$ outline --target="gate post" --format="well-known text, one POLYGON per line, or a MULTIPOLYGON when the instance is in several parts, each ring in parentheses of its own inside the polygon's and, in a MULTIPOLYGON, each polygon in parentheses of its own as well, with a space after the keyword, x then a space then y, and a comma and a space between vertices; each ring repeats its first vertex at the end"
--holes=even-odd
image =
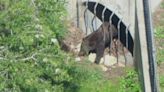
POLYGON ((150 76, 149 71, 149 67, 148 52, 147 48, 146 33, 145 23, 144 16, 143 0, 135 0, 136 4, 135 5, 135 31, 134 52, 134 59, 135 65, 138 71, 140 82, 141 80, 142 91, 145 92, 152 92, 151 89, 150 76))

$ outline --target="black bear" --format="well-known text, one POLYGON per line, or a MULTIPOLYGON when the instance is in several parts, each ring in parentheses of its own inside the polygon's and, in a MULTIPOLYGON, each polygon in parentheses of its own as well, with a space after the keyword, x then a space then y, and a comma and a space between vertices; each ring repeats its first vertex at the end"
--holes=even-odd
POLYGON ((117 30, 114 26, 107 22, 104 22, 97 30, 93 32, 89 35, 84 38, 83 38, 80 51, 78 55, 81 56, 89 55, 91 53, 96 53, 96 57, 95 62, 97 64, 99 64, 100 60, 103 56, 105 48, 109 47, 110 48, 111 41, 111 37, 113 39, 117 38, 118 34, 117 30))

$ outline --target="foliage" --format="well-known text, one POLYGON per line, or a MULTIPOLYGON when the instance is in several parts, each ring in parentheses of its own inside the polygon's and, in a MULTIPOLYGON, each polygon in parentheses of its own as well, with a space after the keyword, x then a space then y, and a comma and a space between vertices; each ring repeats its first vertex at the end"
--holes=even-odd
POLYGON ((4 8, 0 10, 0 34, 4 33, 5 35, 6 30, 10 30, 8 36, 4 35, 0 35, 0 91, 3 92, 43 92, 47 91, 54 92, 54 91, 58 92, 62 92, 74 84, 72 82, 73 76, 72 78, 68 71, 73 68, 71 68, 73 60, 70 55, 68 55, 61 51, 57 41, 56 42, 56 37, 63 37, 65 32, 65 28, 63 24, 64 17, 66 13, 64 6, 65 1, 63 0, 57 1, 59 0, 0 0, 0 6, 4 8))
MULTIPOLYGON (((162 25, 161 26, 157 26, 155 31, 155 35, 157 43, 157 47, 156 45, 157 49, 157 63, 160 67, 160 64, 162 67, 164 60, 164 42, 163 44, 164 38, 164 33, 163 35, 164 31, 164 26, 163 25, 164 23, 162 19, 158 22, 161 22, 162 25)), ((162 73, 159 73, 159 79, 161 92, 163 92, 164 90, 164 77, 162 73)), ((163 4, 164 3, 160 4, 163 5, 163 4)))
POLYGON ((119 92, 141 92, 141 88, 139 82, 137 73, 133 70, 128 70, 127 73, 127 75, 121 78, 120 84, 120 88, 119 92))
POLYGON ((163 10, 164 8, 164 3, 163 0, 160 6, 163 10))
POLYGON ((159 50, 161 49, 157 50, 157 63, 158 65, 162 63, 163 61, 164 63, 164 49, 159 50))
POLYGON ((163 92, 164 90, 164 75, 162 75, 160 76, 160 80, 159 83, 160 81, 161 92, 163 92))
POLYGON ((164 27, 162 26, 158 26, 157 28, 156 26, 155 33, 156 41, 158 42, 157 47, 158 47, 157 50, 157 63, 160 64, 164 61, 164 48, 163 50, 164 46, 163 40, 164 42, 163 38, 164 40, 164 34, 163 36, 164 31, 164 27))
POLYGON ((164 34, 163 36, 164 32, 164 27, 160 26, 158 27, 156 27, 155 32, 155 37, 160 38, 164 38, 164 34))
MULTIPOLYGON (((162 70, 164 68, 160 66, 163 66, 164 58, 164 33, 163 35, 164 31, 164 13, 162 13, 163 10, 164 10, 164 1, 161 1, 159 12, 160 11, 162 12, 160 13, 158 13, 158 16, 160 20, 158 20, 158 25, 155 26, 155 36, 156 40, 155 38, 157 45, 156 43, 157 55, 157 64, 159 65, 158 69, 162 70)), ((159 76, 160 90, 162 92, 164 92, 164 79, 163 72, 159 72, 159 76)))

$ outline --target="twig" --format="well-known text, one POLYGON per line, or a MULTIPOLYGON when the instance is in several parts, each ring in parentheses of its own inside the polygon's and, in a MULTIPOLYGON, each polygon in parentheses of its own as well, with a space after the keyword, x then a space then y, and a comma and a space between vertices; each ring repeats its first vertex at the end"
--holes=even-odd
POLYGON ((31 59, 35 61, 38 60, 34 57, 38 54, 36 53, 35 53, 31 56, 20 60, 26 61, 31 59))

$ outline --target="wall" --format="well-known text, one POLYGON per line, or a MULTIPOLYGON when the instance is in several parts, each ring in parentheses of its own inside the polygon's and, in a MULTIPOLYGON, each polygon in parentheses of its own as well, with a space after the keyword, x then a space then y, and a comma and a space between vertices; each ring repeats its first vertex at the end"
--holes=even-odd
MULTIPOLYGON (((89 0, 90 1, 96 1, 104 5, 110 9, 114 11, 115 11, 116 8, 116 14, 120 16, 120 18, 124 17, 123 18, 124 23, 128 25, 130 24, 130 31, 133 37, 134 33, 134 12, 135 14, 134 10, 135 0, 89 0)), ((84 11, 86 7, 82 6, 82 2, 87 1, 89 1, 87 0, 68 0, 67 8, 69 16, 68 15, 68 20, 69 20, 74 23, 73 24, 77 25, 77 21, 79 21, 78 24, 79 22, 79 27, 85 32, 86 32, 84 20, 84 11), (79 16, 77 16, 77 10, 79 10, 79 16), (79 5, 79 9, 77 9, 77 4, 79 5)), ((93 31, 91 24, 91 20, 93 19, 93 14, 91 14, 88 10, 87 13, 87 22, 88 26, 87 29, 91 31, 89 32, 93 31)), ((162 0, 151 0, 152 10, 153 13, 158 6, 161 1, 162 0)), ((97 19, 95 19, 94 24, 94 29, 98 28, 102 22, 97 19)))

